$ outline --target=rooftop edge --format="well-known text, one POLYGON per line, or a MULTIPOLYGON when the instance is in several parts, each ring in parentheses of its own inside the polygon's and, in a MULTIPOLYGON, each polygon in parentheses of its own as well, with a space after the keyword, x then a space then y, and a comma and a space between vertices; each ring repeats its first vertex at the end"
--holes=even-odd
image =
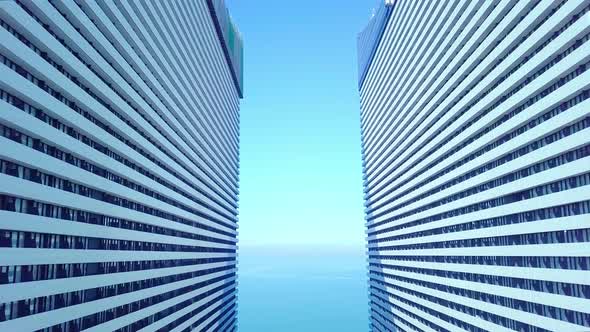
POLYGON ((378 47, 387 22, 393 9, 394 0, 381 0, 378 6, 374 10, 374 12, 366 27, 357 35, 357 50, 358 72, 358 87, 361 88, 365 79, 371 63, 378 47))
POLYGON ((225 5, 224 0, 206 0, 209 11, 214 23, 217 34, 222 46, 225 57, 230 69, 235 86, 238 92, 239 97, 243 99, 243 42, 242 37, 237 27, 233 22, 229 13, 229 11, 225 5))

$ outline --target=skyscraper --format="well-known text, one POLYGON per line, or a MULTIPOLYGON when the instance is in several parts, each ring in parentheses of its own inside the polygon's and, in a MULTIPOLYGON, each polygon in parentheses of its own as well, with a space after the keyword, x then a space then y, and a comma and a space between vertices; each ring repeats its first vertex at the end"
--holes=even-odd
POLYGON ((91 1, 41 0, 37 1, 0 1, 0 250, 0 331, 231 331, 236 329, 236 251, 238 180, 239 100, 242 95, 242 39, 221 0, 175 1, 91 1))
POLYGON ((359 34, 359 87, 361 99, 362 143, 369 266, 371 325, 372 331, 590 331, 590 71, 590 2, 580 0, 558 1, 511 1, 387 1, 376 10, 367 28, 359 34))

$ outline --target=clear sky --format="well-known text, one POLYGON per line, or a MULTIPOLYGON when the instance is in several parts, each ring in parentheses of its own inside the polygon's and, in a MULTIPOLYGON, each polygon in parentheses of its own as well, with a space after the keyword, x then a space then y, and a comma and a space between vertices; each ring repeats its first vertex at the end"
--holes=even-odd
POLYGON ((241 105, 240 227, 239 232, 240 247, 255 245, 288 244, 352 245, 362 249, 364 239, 359 107, 357 87, 356 35, 368 21, 374 1, 299 0, 295 1, 257 0, 225 0, 234 20, 243 34, 245 49, 245 96, 241 105))
POLYGON ((369 20, 374 1, 299 0, 295 1, 255 0, 226 0, 232 16, 243 35, 245 50, 244 76, 245 96, 241 104, 240 189, 238 298, 239 332, 281 331, 286 332, 341 331, 366 331, 368 327, 368 311, 360 138, 360 113, 357 87, 356 36, 369 20))

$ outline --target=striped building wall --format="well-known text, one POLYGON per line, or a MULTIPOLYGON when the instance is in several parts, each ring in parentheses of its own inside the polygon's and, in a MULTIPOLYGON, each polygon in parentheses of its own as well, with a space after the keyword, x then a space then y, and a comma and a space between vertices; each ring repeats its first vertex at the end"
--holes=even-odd
POLYGON ((411 1, 399 0, 390 5, 385 26, 375 45, 360 45, 377 48, 360 83, 362 140, 369 267, 371 327, 372 331, 590 331, 590 98, 590 0, 496 1, 411 1))
POLYGON ((216 13, 207 1, 22 0, 0 2, 0 331, 232 331, 236 329, 236 251, 238 187, 239 91, 216 26, 216 13))

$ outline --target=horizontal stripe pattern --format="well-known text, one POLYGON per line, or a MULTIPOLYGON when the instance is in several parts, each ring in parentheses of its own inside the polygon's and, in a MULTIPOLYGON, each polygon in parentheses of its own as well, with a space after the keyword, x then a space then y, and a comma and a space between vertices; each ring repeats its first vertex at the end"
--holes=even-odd
POLYGON ((239 107, 241 95, 241 63, 228 63, 225 42, 218 33, 219 19, 205 1, 33 1, 0 1, 0 174, 0 331, 187 331, 191 330, 232 331, 236 329, 236 280, 239 154, 239 107))
MULTIPOLYGON (((370 300, 370 326, 373 331, 567 331, 590 329, 590 225, 590 70, 590 2, 582 0, 498 1, 394 1, 359 89, 361 105, 361 123, 370 300)), ((368 54, 374 45, 359 43, 359 54, 368 54)), ((364 67, 364 56, 358 65, 364 67)))

